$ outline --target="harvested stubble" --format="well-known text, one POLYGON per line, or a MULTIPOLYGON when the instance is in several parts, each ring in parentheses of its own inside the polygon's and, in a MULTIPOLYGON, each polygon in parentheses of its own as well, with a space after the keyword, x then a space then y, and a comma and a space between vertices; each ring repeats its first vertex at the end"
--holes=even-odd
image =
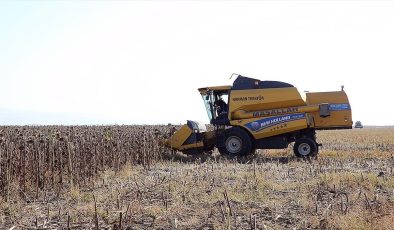
MULTIPOLYGON (((208 156, 189 157, 179 154, 161 154, 169 151, 159 148, 160 135, 168 131, 166 126, 130 127, 110 127, 114 141, 134 143, 140 139, 139 130, 144 130, 149 137, 135 146, 119 153, 120 148, 100 152, 106 159, 104 165, 95 165, 91 162, 79 163, 79 159, 74 157, 71 161, 66 160, 67 152, 62 148, 65 155, 62 162, 63 174, 59 175, 58 164, 55 164, 55 182, 52 188, 51 176, 47 177, 44 187, 36 194, 35 171, 30 173, 25 169, 25 194, 14 193, 9 196, 7 202, 1 202, 0 227, 73 228, 118 228, 121 224, 122 229, 186 229, 287 229, 291 228, 314 229, 392 229, 394 218, 394 162, 392 144, 394 128, 318 132, 319 139, 325 145, 321 152, 319 159, 310 161, 298 160, 292 157, 291 149, 276 151, 260 151, 255 155, 240 159, 230 159, 216 155, 208 156), (85 174, 76 172, 68 174, 67 162, 73 162, 73 170, 84 170, 91 173, 83 178, 85 174), (61 177, 63 185, 59 193, 59 182, 61 177), (124 159, 118 162, 117 158, 124 159)), ((85 135, 84 146, 92 146, 99 136, 105 137, 105 130, 109 127, 72 127, 80 134, 72 140, 68 138, 67 143, 78 143, 78 139, 85 135)), ((56 138, 56 129, 71 130, 69 127, 46 128, 48 133, 55 133, 54 139, 69 135, 61 134, 56 138)), ((14 183, 11 187, 19 190, 21 176, 15 175, 14 183)), ((43 133, 42 128, 26 128, 24 132, 32 133, 36 129, 43 133)), ((80 154, 99 155, 90 148, 80 154)), ((86 157, 82 160, 101 162, 100 158, 86 157)), ((26 159, 26 166, 35 169, 35 164, 26 159)), ((44 166, 46 161, 42 161, 41 169, 52 168, 44 166)), ((12 135, 7 135, 3 140, 10 140, 12 135)), ((9 166, 2 161, 2 166, 9 166)), ((35 159, 34 154, 29 159, 35 159)))

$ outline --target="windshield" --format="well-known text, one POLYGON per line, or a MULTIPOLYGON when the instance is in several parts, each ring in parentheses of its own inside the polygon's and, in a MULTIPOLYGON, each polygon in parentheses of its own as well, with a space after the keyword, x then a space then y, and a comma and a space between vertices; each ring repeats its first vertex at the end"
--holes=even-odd
POLYGON ((207 113, 209 119, 211 124, 215 119, 223 119, 227 117, 228 107, 228 93, 226 92, 220 92, 210 91, 206 93, 208 94, 203 94, 202 96, 207 113))
POLYGON ((211 95, 202 95, 202 100, 203 98, 204 103, 207 113, 210 123, 214 117, 215 119, 214 114, 215 114, 213 110, 213 107, 211 99, 212 98, 211 95))

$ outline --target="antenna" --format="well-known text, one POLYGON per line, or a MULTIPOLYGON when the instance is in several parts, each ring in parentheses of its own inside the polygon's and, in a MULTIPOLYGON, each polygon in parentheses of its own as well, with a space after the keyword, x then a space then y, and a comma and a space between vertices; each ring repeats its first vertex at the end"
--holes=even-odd
POLYGON ((235 73, 233 73, 230 77, 229 79, 231 80, 231 79, 234 75, 239 76, 239 74, 235 73))
POLYGON ((341 85, 341 91, 344 91, 344 85, 341 85))

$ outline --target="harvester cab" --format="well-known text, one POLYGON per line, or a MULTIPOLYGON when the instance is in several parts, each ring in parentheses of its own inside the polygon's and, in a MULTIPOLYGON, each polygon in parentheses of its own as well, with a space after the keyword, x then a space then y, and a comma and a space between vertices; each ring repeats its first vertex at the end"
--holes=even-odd
POLYGON ((294 152, 296 156, 302 157, 313 156, 318 153, 319 145, 316 140, 315 131, 327 129, 351 129, 353 125, 350 105, 346 94, 343 90, 328 92, 307 93, 304 100, 297 89, 292 84, 276 81, 265 81, 244 77, 239 75, 235 80, 232 86, 219 86, 199 88, 212 129, 207 131, 205 127, 193 121, 189 121, 164 143, 175 150, 181 151, 187 154, 192 154, 211 151, 216 147, 221 154, 236 155, 246 155, 258 149, 280 149, 287 148, 289 143, 294 142, 294 152))
POLYGON ((217 125, 221 124, 224 125, 228 122, 227 116, 228 118, 228 95, 231 88, 230 86, 218 86, 216 87, 207 87, 198 89, 203 99, 207 114, 211 124, 217 125))

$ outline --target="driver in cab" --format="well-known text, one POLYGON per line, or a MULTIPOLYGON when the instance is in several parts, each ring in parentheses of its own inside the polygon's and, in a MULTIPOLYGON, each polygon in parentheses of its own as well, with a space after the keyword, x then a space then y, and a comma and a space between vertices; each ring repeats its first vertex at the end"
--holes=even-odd
POLYGON ((219 96, 218 100, 215 101, 214 104, 216 106, 218 115, 219 116, 224 113, 227 113, 228 110, 226 102, 223 100, 221 96, 219 96))

